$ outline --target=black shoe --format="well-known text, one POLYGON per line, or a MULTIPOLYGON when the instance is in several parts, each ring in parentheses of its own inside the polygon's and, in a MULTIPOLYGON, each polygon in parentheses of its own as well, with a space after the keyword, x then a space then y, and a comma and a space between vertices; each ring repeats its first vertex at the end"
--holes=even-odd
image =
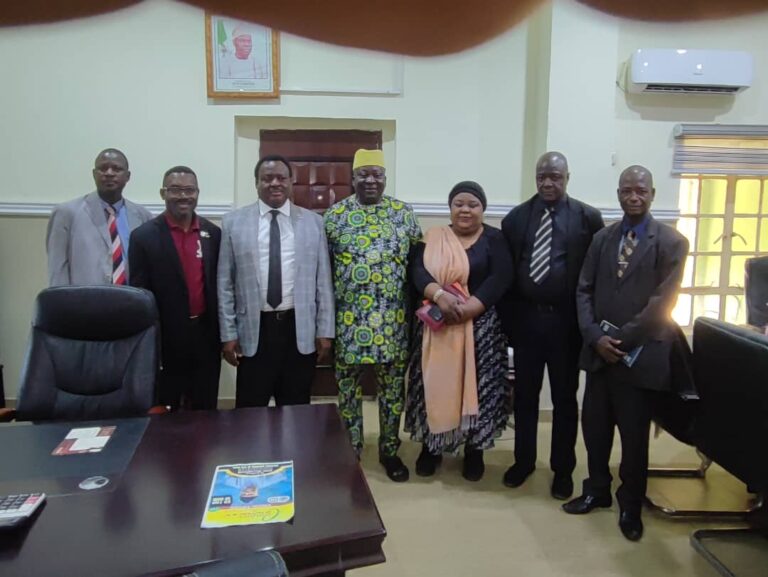
POLYGON ((416 462, 416 474, 423 477, 433 476, 435 474, 437 467, 442 461, 442 454, 435 455, 430 452, 426 444, 424 444, 420 454, 416 462))
POLYGON ((516 488, 522 485, 535 469, 535 467, 524 467, 516 463, 512 466, 508 468, 503 477, 503 484, 508 487, 512 488, 516 488))
POLYGON ((483 477, 485 469, 482 450, 472 449, 465 449, 465 453, 462 471, 462 475, 466 480, 475 482, 480 480, 483 477))
POLYGON ((398 456, 380 456, 379 461, 383 465, 390 480, 397 482, 406 482, 409 478, 409 470, 398 456))
POLYGON ((562 505, 562 509, 569 514, 585 514, 590 512, 596 508, 609 508, 612 504, 612 499, 610 495, 606 497, 599 497, 591 495, 582 495, 562 505))
POLYGON ((639 541, 643 535, 643 531, 644 529, 640 514, 633 514, 626 511, 620 511, 619 526, 622 533, 629 541, 639 541))
POLYGON ((574 487, 571 475, 555 474, 551 488, 551 494, 553 498, 560 500, 565 500, 571 497, 573 493, 574 487))

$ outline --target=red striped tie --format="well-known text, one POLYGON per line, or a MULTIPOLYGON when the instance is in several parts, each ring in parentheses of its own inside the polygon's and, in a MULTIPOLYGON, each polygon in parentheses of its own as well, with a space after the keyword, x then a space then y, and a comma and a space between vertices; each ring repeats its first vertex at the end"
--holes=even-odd
POLYGON ((126 276, 125 265, 123 257, 123 251, 120 237, 118 232, 116 214, 114 207, 110 206, 106 208, 108 223, 108 228, 111 240, 111 250, 113 267, 112 278, 112 283, 116 285, 126 285, 126 276))

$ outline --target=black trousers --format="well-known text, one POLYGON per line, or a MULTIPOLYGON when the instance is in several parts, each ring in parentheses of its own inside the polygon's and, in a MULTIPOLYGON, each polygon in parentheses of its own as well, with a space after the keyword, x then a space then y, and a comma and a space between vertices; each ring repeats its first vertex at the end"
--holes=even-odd
POLYGON ((542 387, 545 365, 548 371, 553 407, 553 423, 550 456, 550 467, 557 474, 571 475, 576 465, 575 449, 578 427, 578 405, 576 397, 579 383, 578 361, 580 340, 568 313, 551 308, 531 304, 516 322, 522 323, 524 338, 519 338, 514 350, 515 382, 514 391, 515 447, 515 462, 523 467, 534 468, 537 457, 537 436, 540 392, 542 387))
POLYGON ((640 513, 647 487, 648 453, 650 427, 654 405, 670 393, 646 390, 624 382, 619 372, 610 369, 588 374, 582 413, 582 428, 588 455, 589 478, 584 481, 583 493, 587 495, 610 496, 612 478, 609 468, 609 461, 614 439, 614 430, 617 426, 621 439, 622 454, 619 475, 622 483, 616 493, 621 509, 636 514, 640 513))
POLYGON ((183 342, 176 342, 171 345, 166 343, 163 353, 163 365, 160 375, 158 399, 161 404, 170 406, 175 409, 184 408, 207 410, 217 409, 217 405, 221 362, 221 346, 218 336, 203 316, 188 321, 183 342))
POLYGON ((259 342, 256 354, 251 357, 242 357, 237 368, 236 389, 236 407, 266 407, 273 395, 278 406, 309 403, 312 382, 316 364, 316 353, 302 354, 297 350, 295 316, 293 310, 277 312, 261 312, 259 342))

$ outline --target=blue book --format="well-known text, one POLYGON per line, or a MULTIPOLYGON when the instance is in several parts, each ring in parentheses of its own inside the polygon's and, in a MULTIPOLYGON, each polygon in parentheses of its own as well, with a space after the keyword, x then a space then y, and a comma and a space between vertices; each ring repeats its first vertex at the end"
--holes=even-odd
MULTIPOLYGON (((636 347, 627 353, 622 359, 622 361, 626 366, 631 368, 637 359, 643 348, 642 344, 641 346, 636 347)), ((609 336, 617 339, 620 332, 620 329, 611 323, 605 320, 600 323, 600 329, 609 336)))

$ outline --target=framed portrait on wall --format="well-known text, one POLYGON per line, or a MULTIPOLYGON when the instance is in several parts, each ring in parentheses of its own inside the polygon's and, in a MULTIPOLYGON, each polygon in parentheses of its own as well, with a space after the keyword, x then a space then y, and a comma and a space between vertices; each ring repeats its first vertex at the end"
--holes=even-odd
POLYGON ((207 87, 208 98, 275 98, 279 96, 279 33, 269 28, 232 18, 205 13, 206 37, 207 87))

